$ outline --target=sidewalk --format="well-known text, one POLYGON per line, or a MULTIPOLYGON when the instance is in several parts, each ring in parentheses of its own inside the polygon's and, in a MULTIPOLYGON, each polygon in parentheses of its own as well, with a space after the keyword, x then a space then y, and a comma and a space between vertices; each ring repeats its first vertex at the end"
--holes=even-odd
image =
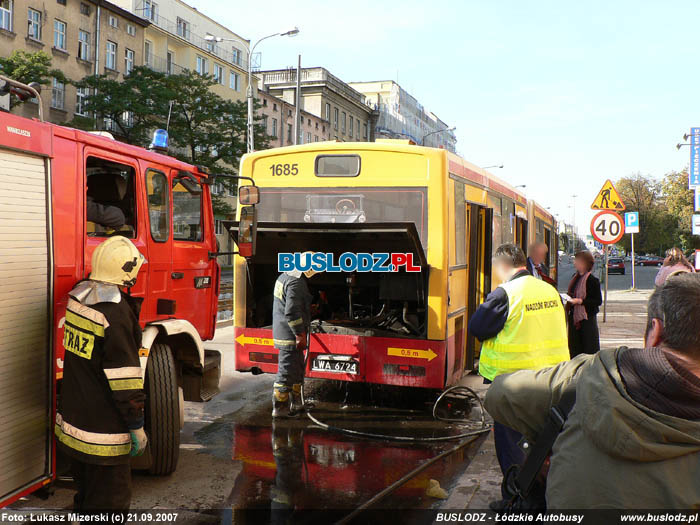
MULTIPOLYGON (((502 476, 496 457, 492 432, 463 474, 450 489, 448 499, 443 502, 442 509, 458 510, 456 509, 479 510, 488 509, 488 503, 501 498, 500 485, 502 476)), ((603 322, 603 308, 598 317, 601 345, 602 349, 624 346, 639 347, 643 345, 643 337, 646 321, 646 303, 652 290, 643 291, 612 291, 608 293, 607 322, 603 322)), ((485 395, 486 389, 480 377, 474 374, 464 379, 463 383, 477 391, 481 395, 485 395)))

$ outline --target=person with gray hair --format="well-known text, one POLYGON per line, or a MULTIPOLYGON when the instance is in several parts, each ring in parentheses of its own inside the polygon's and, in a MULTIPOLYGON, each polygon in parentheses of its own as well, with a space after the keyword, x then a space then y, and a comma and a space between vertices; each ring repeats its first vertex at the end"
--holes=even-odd
POLYGON ((537 446, 537 438, 543 434, 550 411, 560 403, 565 392, 575 391, 575 402, 553 446, 546 484, 546 504, 548 509, 634 508, 663 509, 692 509, 700 504, 700 355, 700 275, 685 273, 671 277, 649 298, 644 348, 603 349, 596 354, 583 354, 570 361, 539 371, 524 370, 496 377, 485 397, 485 407, 495 420, 522 433, 537 446))

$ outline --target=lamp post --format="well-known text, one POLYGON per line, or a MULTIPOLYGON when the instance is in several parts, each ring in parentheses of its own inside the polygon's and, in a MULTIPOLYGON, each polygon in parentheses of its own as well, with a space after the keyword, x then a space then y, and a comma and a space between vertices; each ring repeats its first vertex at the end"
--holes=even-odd
MULTIPOLYGON (((254 151, 254 116, 253 105, 254 101, 252 83, 252 58, 254 51, 258 44, 267 39, 278 36, 295 36, 300 32, 296 26, 294 29, 284 32, 280 32, 268 35, 257 40, 250 50, 248 58, 248 83, 246 95, 247 101, 247 152, 250 153, 254 151)), ((237 39, 217 37, 209 34, 205 36, 205 40, 218 42, 229 41, 238 41, 237 39)))
POLYGON ((421 146, 425 146, 425 139, 429 136, 443 132, 454 131, 456 130, 456 127, 452 127, 450 128, 446 128, 430 132, 424 135, 423 136, 421 140, 421 146))
POLYGON ((487 169, 496 168, 500 169, 504 168, 504 164, 499 164, 501 165, 492 165, 480 168, 483 169, 487 169))

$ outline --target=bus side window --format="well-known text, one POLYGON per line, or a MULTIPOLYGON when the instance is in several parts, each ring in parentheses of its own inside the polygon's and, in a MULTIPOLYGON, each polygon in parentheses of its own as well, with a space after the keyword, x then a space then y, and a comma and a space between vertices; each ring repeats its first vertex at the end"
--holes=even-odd
POLYGON ((135 179, 135 171, 133 167, 123 164, 106 160, 91 156, 87 158, 86 167, 87 180, 86 185, 86 207, 87 235, 93 237, 105 237, 116 233, 131 238, 136 238, 136 211, 134 185, 135 179))
POLYGON ((148 200, 150 230, 152 239, 157 242, 167 242, 169 235, 169 200, 168 181, 166 175, 159 171, 148 169, 146 177, 146 181, 148 200))

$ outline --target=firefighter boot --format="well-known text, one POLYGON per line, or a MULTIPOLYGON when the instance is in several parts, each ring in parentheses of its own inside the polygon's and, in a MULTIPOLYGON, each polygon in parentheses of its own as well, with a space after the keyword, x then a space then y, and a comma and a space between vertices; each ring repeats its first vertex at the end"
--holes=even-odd
POLYGON ((295 416, 305 411, 305 407, 302 401, 302 394, 301 396, 302 384, 294 384, 292 387, 291 396, 290 411, 290 415, 295 416))
POLYGON ((273 389, 273 405, 272 416, 273 418, 288 417, 290 416, 290 398, 289 387, 281 384, 275 383, 273 389))

